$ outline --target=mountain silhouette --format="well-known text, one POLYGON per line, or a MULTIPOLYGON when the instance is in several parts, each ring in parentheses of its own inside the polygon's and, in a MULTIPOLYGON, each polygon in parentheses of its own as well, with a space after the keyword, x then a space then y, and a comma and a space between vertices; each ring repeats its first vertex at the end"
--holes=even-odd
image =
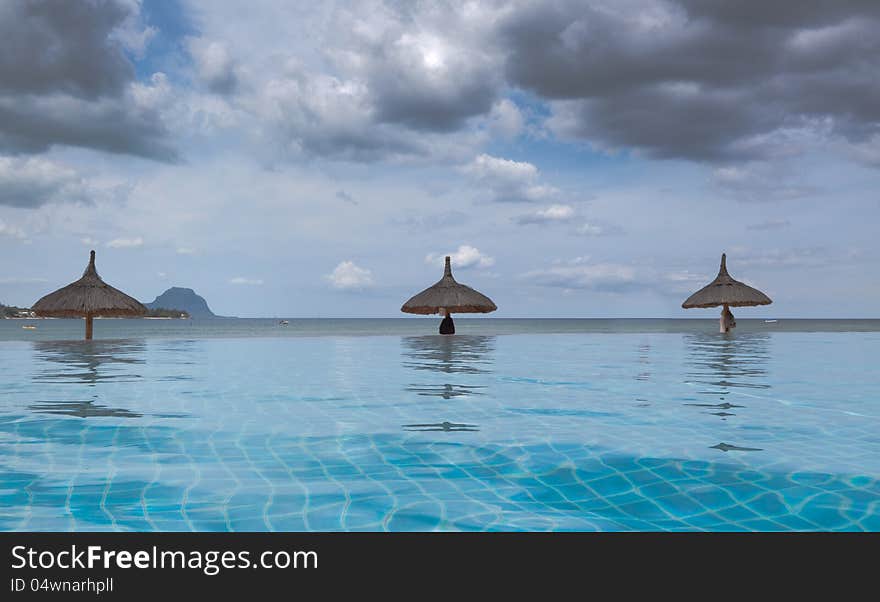
POLYGON ((210 309, 205 299, 194 292, 194 290, 188 288, 172 287, 167 290, 156 298, 153 302, 144 304, 149 309, 170 309, 184 311, 194 318, 218 317, 210 309))

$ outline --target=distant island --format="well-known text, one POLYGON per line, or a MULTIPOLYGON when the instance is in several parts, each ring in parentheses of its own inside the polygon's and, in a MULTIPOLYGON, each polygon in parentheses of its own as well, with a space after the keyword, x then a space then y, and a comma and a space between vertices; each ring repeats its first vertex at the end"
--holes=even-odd
POLYGON ((0 318, 8 319, 15 318, 29 318, 33 317, 33 313, 28 308, 24 308, 13 306, 8 306, 0 302, 0 318))
POLYGON ((168 315, 158 315, 149 317, 180 317, 174 314, 186 313, 191 318, 207 318, 218 317, 210 309, 205 299, 195 293, 193 289, 177 287, 172 287, 157 297, 153 302, 143 304, 150 310, 167 312, 168 315))
POLYGON ((153 308, 148 308, 148 310, 144 317, 151 318, 180 319, 187 319, 191 317, 188 312, 182 310, 161 308, 151 309, 153 308))

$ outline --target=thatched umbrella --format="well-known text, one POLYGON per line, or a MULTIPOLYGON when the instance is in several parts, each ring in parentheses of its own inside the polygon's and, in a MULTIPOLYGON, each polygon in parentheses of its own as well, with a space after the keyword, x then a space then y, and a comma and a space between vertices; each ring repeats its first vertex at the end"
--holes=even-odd
POLYGON ((705 308, 723 306, 720 321, 720 332, 725 333, 736 326, 730 307, 754 306, 771 304, 772 300, 762 292, 734 279, 728 274, 726 266, 726 254, 722 254, 720 269, 716 278, 710 283, 689 297, 681 306, 686 309, 693 308, 705 308))
POLYGON ((145 315, 148 311, 140 302, 105 283, 99 276, 95 267, 95 251, 92 249, 88 266, 80 279, 64 287, 41 298, 32 308, 38 317, 84 317, 86 321, 85 340, 92 340, 93 322, 94 316, 115 317, 132 317, 145 315))
POLYGON ((451 317, 451 313, 488 313, 494 311, 498 308, 493 301, 484 295, 473 289, 456 281, 452 276, 450 256, 446 256, 444 274, 438 282, 409 299, 401 308, 401 312, 425 315, 443 313, 445 317, 440 327, 440 334, 454 334, 454 325, 451 317))

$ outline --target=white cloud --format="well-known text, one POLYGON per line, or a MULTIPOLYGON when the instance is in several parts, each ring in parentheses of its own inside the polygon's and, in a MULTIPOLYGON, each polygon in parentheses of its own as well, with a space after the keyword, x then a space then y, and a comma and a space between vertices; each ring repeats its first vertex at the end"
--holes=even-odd
POLYGON ((0 156, 0 205, 24 208, 33 208, 55 202, 65 202, 88 201, 89 197, 85 181, 73 169, 49 160, 38 157, 21 158, 0 156))
POLYGON ((452 210, 432 214, 410 215, 402 217, 395 217, 390 219, 389 223, 405 227, 415 232, 430 231, 457 226, 467 223, 469 217, 466 213, 459 211, 452 210))
POLYGON ((572 224, 571 232, 577 236, 598 237, 620 234, 624 231, 617 225, 604 223, 586 222, 574 225, 578 212, 572 205, 555 204, 515 218, 515 222, 521 225, 538 224, 572 224))
POLYGON ((256 279, 238 276, 231 278, 228 282, 233 285, 250 286, 259 286, 264 284, 264 281, 261 279, 256 279))
POLYGON ((220 94, 229 94, 235 91, 239 82, 239 68, 225 44, 215 41, 210 41, 199 38, 191 38, 188 43, 190 53, 193 58, 200 80, 213 92, 220 94))
POLYGON ((143 57, 150 43, 160 31, 154 26, 145 26, 136 3, 131 4, 132 11, 122 23, 119 27, 112 31, 109 37, 112 41, 117 41, 127 50, 133 55, 139 59, 143 57))
POLYGON ((502 202, 534 202, 546 200, 556 195, 559 191, 551 186, 539 183, 539 171, 535 165, 527 162, 521 162, 492 156, 484 153, 480 155, 461 169, 477 184, 481 186, 489 192, 493 201, 502 202))
POLYGON ((134 238, 117 238, 106 243, 106 246, 110 248, 135 248, 143 246, 144 242, 143 237, 136 237, 134 238))
POLYGON ((17 227, 8 224, 4 221, 0 219, 0 236, 6 236, 20 240, 26 240, 26 235, 23 230, 17 227))
POLYGON ((331 274, 324 276, 334 288, 341 290, 358 290, 367 288, 373 285, 373 278, 371 270, 358 266, 352 261, 342 261, 336 267, 331 274))
POLYGON ((586 236, 600 236, 605 233, 601 226, 589 223, 585 223, 581 225, 576 229, 578 234, 586 236))
POLYGON ((36 284, 48 282, 48 280, 44 278, 32 277, 8 277, 4 278, 0 278, 0 284, 6 285, 23 284, 36 284))
POLYGON ((875 134, 866 140, 861 142, 854 143, 848 142, 841 142, 837 145, 841 147, 843 152, 851 157, 855 160, 869 167, 877 168, 880 167, 880 134, 875 134))
POLYGON ((553 287, 568 290, 589 290, 598 292, 625 293, 647 291, 662 295, 675 297, 692 293, 711 281, 715 274, 696 272, 686 269, 661 269, 641 264, 636 265, 610 262, 593 261, 590 257, 584 256, 565 261, 556 261, 546 268, 530 271, 520 275, 521 278, 539 286, 553 287))
POLYGON ((132 84, 130 91, 132 102, 138 109, 149 112, 159 111, 164 109, 168 109, 170 105, 175 99, 175 93, 168 80, 167 75, 161 72, 156 72, 151 75, 149 84, 138 82, 132 84))
POLYGON ((515 221, 520 224, 540 224, 564 222, 570 221, 575 215, 575 209, 569 205, 554 204, 544 209, 537 210, 531 213, 517 217, 515 221))
POLYGON ((789 219, 769 219, 758 223, 747 225, 746 228, 750 230, 764 231, 771 230, 777 230, 787 228, 792 225, 789 219))
POLYGON ((660 292, 670 294, 687 295, 699 289, 710 282, 714 276, 702 273, 695 273, 688 270, 679 270, 661 274, 657 280, 656 286, 660 292))
POLYGON ((586 222, 574 228, 577 235, 591 237, 598 237, 620 234, 624 231, 619 226, 611 224, 602 224, 591 222, 586 222))
POLYGON ((420 154, 417 141, 409 139, 396 130, 375 123, 367 89, 362 82, 342 79, 332 75, 314 74, 294 63, 288 66, 289 72, 270 80, 264 85, 255 101, 259 117, 266 126, 267 136, 280 142, 286 152, 294 156, 305 155, 328 156, 356 160, 368 160, 399 155, 420 154))
POLYGON ((508 99, 501 99, 493 105, 492 109, 488 117, 488 127, 491 132, 504 138, 511 139, 519 135, 524 130, 524 119, 522 114, 517 105, 508 99))
POLYGON ((587 289, 611 292, 624 292, 638 285, 636 269, 632 266, 613 263, 591 263, 589 258, 579 257, 564 264, 554 265, 544 269, 526 272, 520 277, 542 286, 556 287, 568 289, 587 289))
POLYGON ((91 237, 86 237, 80 238, 80 240, 83 245, 90 246, 97 246, 100 244, 99 241, 91 237))
POLYGON ((790 169, 784 162, 774 161, 773 162, 751 163, 715 168, 712 173, 711 181, 714 187, 724 195, 741 201, 754 202, 798 199, 816 194, 819 189, 807 183, 799 174, 792 173, 790 169))
POLYGON ((196 252, 194 248, 188 247, 178 247, 175 252, 179 255, 192 255, 196 252))
POLYGON ((728 268, 733 273, 739 266, 746 267, 784 268, 807 267, 821 267, 841 264, 841 258, 837 257, 826 249, 821 247, 808 247, 806 248, 776 249, 766 249, 758 251, 752 251, 734 248, 728 255, 728 268))
POLYGON ((495 263, 495 259, 484 254, 478 249, 469 245, 460 245, 456 251, 444 253, 432 253, 427 255, 425 259, 425 263, 434 264, 440 266, 444 265, 446 256, 450 256, 453 269, 485 268, 492 267, 495 263))

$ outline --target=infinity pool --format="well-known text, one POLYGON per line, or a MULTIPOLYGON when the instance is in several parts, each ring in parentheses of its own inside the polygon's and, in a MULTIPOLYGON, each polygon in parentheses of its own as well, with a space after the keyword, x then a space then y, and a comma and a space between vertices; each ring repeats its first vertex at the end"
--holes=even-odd
POLYGON ((90 342, 0 341, 0 530, 758 530, 880 530, 880 332, 741 332, 729 337, 712 332, 712 325, 699 332, 487 335, 165 339, 135 338, 90 342))

